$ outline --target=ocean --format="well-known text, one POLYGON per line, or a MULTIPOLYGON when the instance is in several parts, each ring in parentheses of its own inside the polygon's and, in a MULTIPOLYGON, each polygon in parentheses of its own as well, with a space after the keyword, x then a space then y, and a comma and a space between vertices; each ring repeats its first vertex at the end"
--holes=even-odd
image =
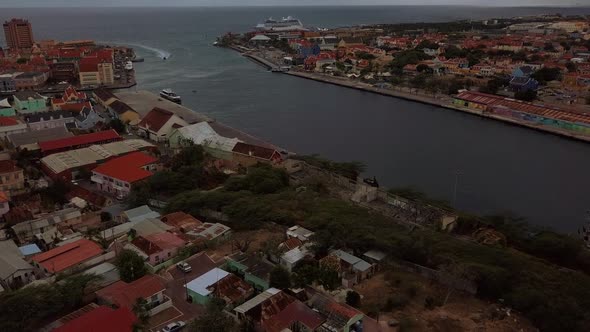
POLYGON ((211 46, 216 37, 226 32, 243 32, 268 17, 296 16, 306 24, 318 27, 332 27, 376 23, 424 22, 505 17, 545 13, 590 14, 590 8, 499 8, 420 6, 394 7, 308 7, 194 8, 125 8, 1 9, 0 20, 23 16, 32 23, 36 39, 92 39, 105 43, 132 45, 147 61, 136 64, 137 88, 157 92, 164 88, 171 88, 181 95, 186 106, 300 154, 317 153, 327 158, 343 161, 358 160, 367 164, 367 176, 375 176, 382 185, 389 187, 413 187, 437 199, 452 201, 457 170, 462 174, 458 177, 457 208, 484 215, 506 213, 524 218, 532 224, 572 233, 584 223, 589 206, 586 196, 590 187, 590 152, 587 144, 439 108, 277 74, 272 74, 234 52, 211 46))

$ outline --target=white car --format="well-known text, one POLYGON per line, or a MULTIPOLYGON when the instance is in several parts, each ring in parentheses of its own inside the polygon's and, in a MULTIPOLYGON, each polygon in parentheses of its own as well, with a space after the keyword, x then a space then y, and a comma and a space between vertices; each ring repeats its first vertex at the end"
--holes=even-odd
POLYGON ((162 329, 161 332, 174 332, 179 331, 185 327, 186 325, 187 324, 183 321, 178 321, 169 324, 162 329))
POLYGON ((183 262, 178 262, 176 265, 176 267, 180 270, 185 273, 191 272, 192 271, 192 267, 187 263, 182 261, 183 262))

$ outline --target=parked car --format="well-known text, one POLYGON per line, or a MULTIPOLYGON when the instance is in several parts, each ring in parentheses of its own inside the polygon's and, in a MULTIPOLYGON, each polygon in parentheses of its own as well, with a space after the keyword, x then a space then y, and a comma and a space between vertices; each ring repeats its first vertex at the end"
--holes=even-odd
POLYGON ((176 265, 176 267, 180 270, 185 273, 191 272, 192 270, 192 268, 188 263, 184 262, 178 262, 176 265))
POLYGON ((179 331, 184 328, 184 326, 187 324, 183 321, 178 321, 169 324, 162 329, 161 332, 174 332, 179 331))

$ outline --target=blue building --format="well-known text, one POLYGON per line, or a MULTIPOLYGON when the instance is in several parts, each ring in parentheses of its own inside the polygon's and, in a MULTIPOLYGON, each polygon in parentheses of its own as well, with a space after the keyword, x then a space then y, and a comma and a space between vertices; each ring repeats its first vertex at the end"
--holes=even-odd
POLYGON ((516 92, 522 92, 526 91, 535 90, 539 87, 539 82, 534 79, 530 77, 520 77, 514 76, 510 81, 510 90, 516 92))
POLYGON ((534 68, 530 66, 526 65, 525 66, 521 66, 513 70, 511 77, 513 78, 516 77, 530 77, 534 72, 534 68))

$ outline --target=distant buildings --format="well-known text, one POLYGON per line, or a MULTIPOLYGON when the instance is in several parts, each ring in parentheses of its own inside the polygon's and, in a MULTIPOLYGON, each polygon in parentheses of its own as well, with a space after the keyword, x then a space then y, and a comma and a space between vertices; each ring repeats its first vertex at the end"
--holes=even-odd
POLYGON ((6 21, 3 25, 6 42, 8 46, 11 50, 26 49, 31 48, 34 43, 33 33, 31 25, 27 20, 21 19, 13 19, 9 21, 6 21))

